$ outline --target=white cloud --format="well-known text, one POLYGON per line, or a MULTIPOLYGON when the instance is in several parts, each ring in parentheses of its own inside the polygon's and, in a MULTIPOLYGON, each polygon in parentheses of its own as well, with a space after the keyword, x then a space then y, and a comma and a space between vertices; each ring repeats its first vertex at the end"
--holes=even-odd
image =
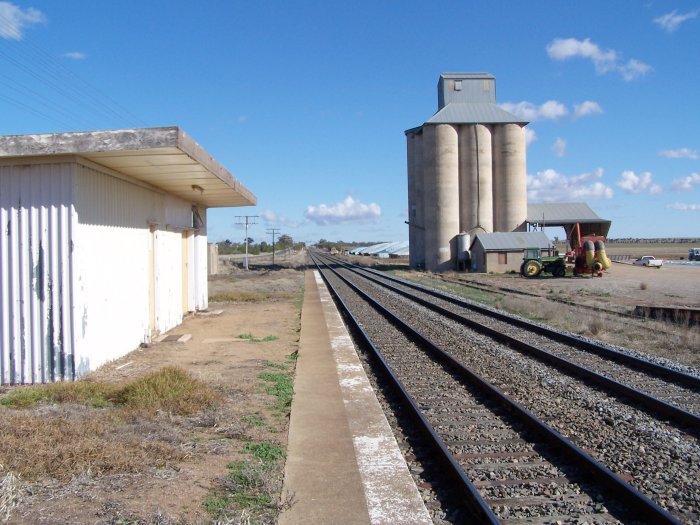
POLYGON ((566 141, 560 137, 557 137, 551 148, 555 155, 560 158, 564 157, 566 153, 566 149, 567 145, 566 141))
POLYGON ((644 172, 638 175, 632 171, 628 170, 622 173, 620 178, 615 184, 627 193, 638 194, 638 193, 647 192, 650 194, 657 194, 663 191, 660 185, 652 183, 653 176, 651 172, 644 172))
POLYGON ((526 146, 528 146, 532 143, 537 140, 537 135, 535 131, 532 129, 526 127, 522 129, 524 130, 526 146))
POLYGON ((325 204, 307 206, 304 216, 319 225, 351 223, 355 223, 360 224, 364 223, 377 222, 381 215, 381 209, 379 205, 375 203, 365 204, 355 200, 350 196, 348 196, 342 201, 329 206, 325 204))
POLYGON ((696 185, 700 185, 700 173, 692 173, 691 175, 674 180, 671 184, 671 189, 679 191, 692 191, 696 185))
POLYGON ((676 9, 673 11, 654 19, 653 22, 660 26, 663 29, 670 33, 675 31, 680 25, 682 23, 686 21, 697 17, 700 12, 700 10, 696 10, 683 14, 679 14, 676 9))
POLYGON ((696 150, 692 150, 688 148, 681 148, 676 150, 661 150, 659 153, 660 156, 668 158, 683 158, 696 159, 700 158, 696 150))
POLYGON ((30 7, 24 10, 20 7, 10 2, 4 1, 0 1, 0 37, 9 40, 22 40, 24 29, 29 26, 34 24, 46 22, 46 17, 42 12, 34 8, 30 7))
POLYGON ((498 105, 503 109, 527 121, 532 122, 539 120, 556 120, 567 115, 568 111, 564 105, 554 100, 550 100, 539 106, 527 101, 523 101, 518 103, 505 103, 498 105))
POLYGON ((283 216, 279 215, 272 210, 263 210, 259 215, 267 227, 276 227, 295 228, 299 227, 303 223, 300 221, 290 220, 283 216))
POLYGON ((527 176, 527 186, 528 200, 534 202, 567 202, 588 199, 611 199, 614 194, 613 190, 601 181, 603 174, 602 168, 598 168, 594 172, 573 176, 567 176, 559 173, 552 169, 547 169, 536 174, 527 176))
POLYGON ((591 60, 598 74, 603 74, 614 71, 620 73, 625 81, 629 81, 639 77, 652 70, 651 66, 633 58, 622 64, 618 52, 612 49, 604 50, 587 38, 583 41, 573 38, 556 38, 547 45, 546 49, 550 58, 562 61, 578 57, 585 58, 591 60))
POLYGON ((579 118, 595 114, 599 114, 603 113, 603 109, 597 102, 593 101, 584 101, 583 103, 574 105, 574 117, 579 118))
POLYGON ((83 60, 87 58, 87 56, 85 53, 77 51, 73 51, 75 52, 68 52, 63 54, 63 56, 69 58, 77 60, 83 60))
POLYGON ((617 69, 621 74, 625 81, 630 81, 640 77, 652 70, 651 66, 635 59, 630 59, 627 63, 623 65, 619 65, 617 69))
MULTIPOLYGON (((564 104, 555 100, 550 100, 538 106, 530 101, 523 101, 516 103, 507 102, 498 105, 503 109, 521 118, 530 122, 534 122, 540 120, 549 120, 556 121, 568 116, 571 112, 564 104)), ((578 118, 604 112, 601 107, 596 101, 585 101, 580 104, 574 104, 572 118, 578 118)))
POLYGON ((690 204, 677 202, 672 204, 667 205, 667 208, 674 209, 682 211, 700 211, 700 204, 690 204))

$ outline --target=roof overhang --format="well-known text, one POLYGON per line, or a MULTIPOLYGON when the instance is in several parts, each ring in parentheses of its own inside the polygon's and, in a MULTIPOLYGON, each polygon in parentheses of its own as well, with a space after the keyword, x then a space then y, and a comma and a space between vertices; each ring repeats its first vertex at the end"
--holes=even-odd
POLYGON ((251 206, 256 204, 256 197, 229 172, 183 131, 177 127, 148 128, 28 135, 0 136, 0 158, 7 158, 68 155, 76 155, 148 184, 193 203, 206 207, 228 207, 251 206))

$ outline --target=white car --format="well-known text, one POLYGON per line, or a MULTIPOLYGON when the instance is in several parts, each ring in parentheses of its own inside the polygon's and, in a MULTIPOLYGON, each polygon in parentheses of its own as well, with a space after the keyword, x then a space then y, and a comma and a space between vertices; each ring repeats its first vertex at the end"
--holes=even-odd
POLYGON ((649 267, 661 268, 664 262, 660 259, 655 259, 654 256, 643 256, 633 261, 634 265, 649 267))

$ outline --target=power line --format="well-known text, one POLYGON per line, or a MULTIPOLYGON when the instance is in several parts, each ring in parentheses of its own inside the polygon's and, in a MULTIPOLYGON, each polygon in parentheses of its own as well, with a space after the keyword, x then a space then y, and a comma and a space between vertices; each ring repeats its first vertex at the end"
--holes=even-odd
POLYGON ((275 235, 279 233, 281 229, 277 228, 268 228, 266 232, 267 233, 272 235, 272 264, 274 268, 275 262, 275 235))
MULTIPOLYGON (((39 103, 58 113, 67 114, 77 121, 90 122, 90 127, 102 127, 93 125, 93 113, 117 123, 117 127, 125 127, 135 123, 139 126, 146 126, 143 121, 98 88, 83 79, 64 65, 52 54, 47 52, 27 38, 23 38, 22 42, 14 42, 6 40, 12 48, 11 54, 0 47, 0 57, 17 69, 20 75, 2 75, 12 84, 15 91, 32 92, 31 104, 39 103), (42 86, 49 88, 48 93, 42 95, 28 87, 19 80, 22 76, 35 78, 42 86), (68 109, 66 102, 77 107, 82 114, 68 109), (84 118, 86 112, 92 116, 84 118)), ((6 19, 0 18, 0 28, 11 29, 12 27, 6 19)), ((26 109, 28 105, 11 100, 12 105, 26 109)), ((42 113, 43 117, 49 117, 42 113)))

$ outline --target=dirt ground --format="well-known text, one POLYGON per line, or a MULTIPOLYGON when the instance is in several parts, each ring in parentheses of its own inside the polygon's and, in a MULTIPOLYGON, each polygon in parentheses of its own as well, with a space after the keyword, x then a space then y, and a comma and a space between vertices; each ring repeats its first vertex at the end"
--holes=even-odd
POLYGON ((596 304, 616 309, 641 305, 700 307, 700 266, 666 265, 659 269, 632 265, 627 263, 613 263, 612 267, 601 277, 570 277, 559 279, 544 275, 535 279, 525 279, 518 275, 503 275, 471 274, 469 278, 479 282, 491 283, 529 291, 535 293, 547 293, 564 294, 596 304))
MULTIPOLYGON (((301 304, 303 296, 303 271, 292 268, 271 269, 260 267, 245 271, 230 265, 223 265, 223 274, 212 279, 209 293, 229 298, 228 302, 211 302, 208 310, 189 317, 169 334, 188 334, 192 337, 185 343, 161 342, 137 349, 120 359, 105 365, 86 379, 121 383, 168 365, 180 366, 224 396, 225 403, 214 412, 186 418, 159 414, 157 422, 138 430, 143 440, 158 439, 167 441, 184 452, 183 459, 152 467, 146 466, 138 472, 101 474, 88 471, 72 477, 68 482, 53 480, 19 480, 9 500, 8 524, 109 524, 114 525, 211 523, 213 517, 206 512, 203 504, 219 479, 226 475, 228 463, 243 457, 245 444, 251 441, 269 441, 285 446, 287 437, 287 417, 281 417, 272 409, 273 397, 265 392, 265 385, 258 376, 263 372, 282 368, 293 369, 293 361, 287 358, 298 349, 301 304)), ((51 407, 57 417, 86 409, 68 406, 51 407)), ((17 410, 0 406, 0 420, 4 414, 17 410)), ((46 412, 47 406, 27 410, 46 412)), ((0 465, 0 477, 6 474, 0 465)))

